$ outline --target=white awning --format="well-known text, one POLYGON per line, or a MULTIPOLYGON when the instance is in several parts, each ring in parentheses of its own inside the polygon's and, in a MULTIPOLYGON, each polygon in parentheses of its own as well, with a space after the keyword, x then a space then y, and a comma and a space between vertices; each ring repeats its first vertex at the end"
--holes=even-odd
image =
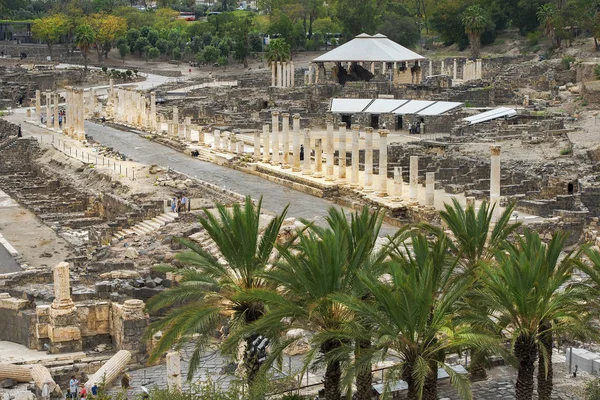
POLYGON ((330 111, 337 114, 343 114, 366 113, 373 114, 392 113, 396 115, 414 114, 426 116, 440 115, 449 111, 462 107, 463 103, 457 102, 434 101, 395 99, 345 99, 336 98, 332 99, 330 111))
POLYGON ((426 58, 418 54, 387 38, 385 35, 377 34, 373 36, 364 33, 357 36, 352 40, 314 59, 313 62, 399 62, 420 60, 426 58))
POLYGON ((517 115, 515 109, 504 107, 501 107, 491 110, 462 119, 467 122, 471 125, 488 121, 500 118, 504 118, 506 119, 511 118, 517 115))

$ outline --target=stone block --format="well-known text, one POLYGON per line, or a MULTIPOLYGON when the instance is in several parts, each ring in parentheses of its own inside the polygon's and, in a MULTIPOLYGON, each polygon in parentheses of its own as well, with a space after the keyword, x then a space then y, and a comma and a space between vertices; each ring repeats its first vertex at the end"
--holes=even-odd
POLYGON ((0 308, 8 309, 13 310, 18 310, 23 309, 27 307, 29 303, 28 301, 23 299, 19 299, 12 297, 7 293, 0 293, 0 308))
POLYGON ((48 332, 48 336, 52 342, 58 342, 81 341, 81 332, 79 327, 74 326, 70 326, 56 327, 49 324, 48 332))

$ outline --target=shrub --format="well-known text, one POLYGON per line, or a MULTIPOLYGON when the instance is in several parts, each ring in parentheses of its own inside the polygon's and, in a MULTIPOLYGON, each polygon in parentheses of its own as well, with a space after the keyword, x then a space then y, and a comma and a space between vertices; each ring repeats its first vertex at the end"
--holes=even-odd
POLYGON ((106 66, 102 66, 102 69, 103 73, 107 73, 108 68, 106 66))
POLYGON ((566 70, 570 69, 570 67, 575 60, 575 58, 571 56, 565 56, 561 59, 561 63, 564 69, 566 70))
POLYGON ((541 37, 541 32, 537 31, 532 31, 534 32, 530 32, 527 34, 527 38, 529 45, 533 46, 537 46, 539 44, 541 37))
POLYGON ((596 378, 588 382, 585 387, 585 396, 586 400, 600 400, 600 378, 596 378))
POLYGON ((596 79, 599 80, 600 80, 600 64, 596 64, 593 69, 594 74, 596 79))
POLYGON ((572 154, 572 148, 570 145, 569 147, 563 148, 560 151, 560 155, 568 155, 572 154))
POLYGON ((224 56, 222 56, 218 58, 217 62, 219 66, 224 66, 228 65, 228 58, 224 56))

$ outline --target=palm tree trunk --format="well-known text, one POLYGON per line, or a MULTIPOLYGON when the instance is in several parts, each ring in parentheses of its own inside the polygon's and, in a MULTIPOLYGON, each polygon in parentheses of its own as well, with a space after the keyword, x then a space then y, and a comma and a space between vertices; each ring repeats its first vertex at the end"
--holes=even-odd
POLYGON ((482 351, 473 350, 471 358, 471 363, 469 367, 470 377, 471 381, 478 381, 483 380, 487 378, 487 373, 485 367, 485 355, 482 351))
POLYGON ((413 377, 413 367, 411 363, 407 363, 402 372, 402 379, 406 382, 408 386, 407 393, 407 400, 419 400, 419 392, 413 377))
POLYGON ((367 362, 361 359, 361 357, 371 357, 367 354, 371 346, 370 341, 364 340, 357 340, 355 359, 360 360, 361 367, 356 374, 356 386, 357 390, 356 397, 357 400, 372 400, 372 383, 373 379, 372 374, 372 366, 370 360, 367 362))
POLYGON ((246 376, 248 385, 251 385, 255 379, 259 371, 260 367, 258 360, 257 354, 251 354, 249 351, 252 345, 252 342, 256 339, 257 335, 252 335, 246 339, 246 349, 243 356, 243 364, 245 368, 246 376))
POLYGON ((553 389, 553 379, 552 356, 553 335, 551 330, 551 323, 545 322, 541 322, 539 329, 540 333, 539 338, 538 370, 538 400, 550 400, 553 389))
POLYGON ((341 396, 341 390, 340 386, 341 374, 340 361, 332 361, 327 364, 325 375, 324 389, 325 391, 325 400, 339 400, 341 396))
POLYGON ((532 337, 521 335, 517 339, 514 348, 514 354, 518 361, 518 373, 516 385, 516 400, 532 400, 534 389, 534 364, 537 357, 537 347, 532 337))
POLYGON ((438 400, 437 391, 437 363, 431 363, 430 366, 431 371, 428 374, 425 379, 423 391, 423 395, 422 400, 438 400))

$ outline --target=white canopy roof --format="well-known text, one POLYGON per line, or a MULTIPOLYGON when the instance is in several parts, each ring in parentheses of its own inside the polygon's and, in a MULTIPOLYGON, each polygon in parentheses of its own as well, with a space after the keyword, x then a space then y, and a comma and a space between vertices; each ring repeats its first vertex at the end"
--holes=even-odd
POLYGON ((394 42, 381 34, 377 34, 373 36, 364 33, 357 36, 352 40, 314 59, 313 62, 398 62, 419 60, 424 58, 424 57, 394 42))
POLYGON ((435 101, 415 100, 391 99, 351 99, 333 98, 331 104, 330 111, 339 114, 353 114, 363 112, 373 114, 392 113, 396 115, 412 114, 423 115, 440 115, 446 112, 462 107, 464 103, 456 102, 435 101))
POLYGON ((502 118, 508 119, 517 115, 515 109, 511 108, 504 107, 501 107, 491 110, 462 119, 467 122, 471 125, 488 121, 495 119, 502 118))

